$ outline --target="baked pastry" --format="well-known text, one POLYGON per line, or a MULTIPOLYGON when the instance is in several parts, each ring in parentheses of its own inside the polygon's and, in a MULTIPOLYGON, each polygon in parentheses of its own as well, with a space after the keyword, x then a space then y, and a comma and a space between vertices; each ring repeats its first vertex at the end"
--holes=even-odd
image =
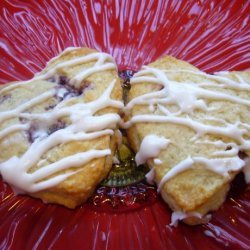
MULTIPOLYGON (((246 167, 250 154, 250 118, 249 114, 250 100, 250 72, 222 72, 212 75, 204 73, 188 63, 166 56, 145 67, 133 76, 125 112, 125 122, 121 125, 127 129, 129 141, 136 154, 137 165, 147 162, 151 169, 147 177, 149 181, 155 181, 162 196, 174 212, 172 216, 172 224, 176 224, 176 220, 182 219, 189 224, 200 224, 208 219, 207 213, 217 209, 224 201, 231 182, 237 173, 243 170, 249 183, 249 171, 246 167)), ((0 87, 0 173, 3 179, 11 185, 17 193, 25 193, 49 203, 55 203, 73 208, 85 201, 92 194, 96 187, 107 175, 111 167, 118 134, 116 130, 120 121, 119 111, 123 108, 121 88, 113 59, 109 55, 85 48, 69 48, 48 63, 44 70, 28 81, 11 83, 0 87)))
POLYGON ((159 192, 163 198, 174 212, 172 216, 172 226, 179 219, 190 225, 202 223, 209 219, 208 212, 218 209, 224 201, 232 180, 241 171, 248 171, 245 166, 250 153, 250 72, 222 72, 211 75, 203 72, 188 63, 169 56, 165 56, 144 67, 133 76, 126 106, 126 120, 122 127, 127 128, 129 141, 132 147, 137 153, 136 157, 137 165, 147 162, 151 169, 147 177, 157 183, 159 192))
POLYGON ((68 48, 58 56, 51 60, 46 66, 44 70, 28 81, 11 83, 3 86, 0 91, 0 173, 4 181, 8 182, 17 193, 27 193, 31 196, 41 198, 44 202, 61 204, 69 208, 73 208, 85 201, 93 192, 98 184, 105 178, 111 168, 116 141, 115 134, 120 117, 118 113, 123 106, 122 99, 122 91, 118 77, 115 63, 110 55, 86 48, 68 48))

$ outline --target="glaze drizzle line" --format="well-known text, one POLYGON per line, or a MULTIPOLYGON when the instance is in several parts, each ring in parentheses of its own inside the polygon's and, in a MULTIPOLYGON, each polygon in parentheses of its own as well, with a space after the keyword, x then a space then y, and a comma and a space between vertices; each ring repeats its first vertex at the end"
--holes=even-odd
MULTIPOLYGON (((22 104, 18 107, 12 110, 0 113, 0 123, 12 118, 23 118, 28 121, 24 124, 14 124, 0 132, 0 139, 4 139, 10 134, 16 131, 21 130, 25 131, 30 127, 32 120, 43 124, 47 127, 61 118, 66 117, 70 120, 70 125, 60 129, 49 135, 42 131, 38 131, 38 136, 25 153, 20 157, 14 156, 4 162, 0 163, 0 173, 5 181, 14 187, 20 193, 27 193, 37 192, 55 186, 80 170, 80 167, 94 159, 104 157, 111 154, 111 149, 95 150, 91 150, 66 157, 55 162, 42 167, 33 172, 29 172, 32 167, 36 165, 40 166, 44 163, 43 155, 55 146, 73 141, 83 141, 90 140, 104 136, 113 134, 113 130, 120 121, 120 116, 115 113, 108 113, 101 115, 96 115, 97 112, 105 108, 110 107, 119 109, 123 107, 123 103, 119 101, 111 99, 111 94, 116 82, 115 78, 98 99, 88 103, 77 103, 67 107, 68 100, 65 100, 60 103, 52 110, 45 113, 28 113, 26 110, 54 96, 56 90, 52 89, 22 104), (57 176, 50 176, 59 172, 57 176), (74 170, 69 169, 74 166, 74 170)), ((32 79, 28 81, 15 83, 1 90, 0 95, 19 86, 24 86, 34 80, 46 80, 57 74, 58 69, 66 67, 71 67, 83 63, 96 61, 93 67, 84 69, 71 79, 71 83, 78 87, 83 80, 90 75, 100 71, 114 69, 116 68, 111 57, 104 53, 93 53, 88 55, 75 58, 66 62, 60 63, 38 74, 32 79)), ((72 47, 57 57, 51 60, 48 66, 59 57, 72 50, 72 47)))
MULTIPOLYGON (((144 66, 131 80, 131 85, 143 83, 149 83, 163 86, 159 91, 147 93, 136 97, 129 102, 125 108, 128 115, 135 105, 148 105, 151 112, 151 105, 156 105, 158 109, 163 114, 159 115, 151 114, 134 115, 126 122, 122 123, 123 128, 128 128, 138 123, 169 123, 181 125, 188 127, 194 131, 196 135, 191 139, 195 143, 210 143, 221 149, 223 146, 225 151, 227 146, 232 146, 231 150, 223 152, 220 150, 213 153, 212 157, 219 156, 228 158, 213 158, 209 159, 202 157, 188 157, 172 168, 163 178, 159 184, 158 191, 162 188, 166 181, 183 171, 192 167, 197 162, 204 167, 224 176, 228 176, 228 172, 241 170, 246 164, 238 156, 238 151, 250 150, 250 142, 249 138, 250 126, 242 121, 237 121, 234 123, 229 123, 220 118, 208 117, 210 120, 218 122, 223 126, 206 125, 201 121, 194 120, 190 116, 195 110, 199 109, 207 112, 215 110, 216 108, 208 106, 208 101, 212 100, 221 101, 226 101, 249 107, 250 107, 250 101, 230 93, 222 93, 217 90, 208 90, 203 87, 210 87, 225 88, 240 91, 250 91, 250 84, 238 74, 234 72, 236 80, 226 77, 228 72, 219 72, 214 75, 210 75, 202 72, 191 70, 162 70, 155 68, 144 66), (187 82, 177 82, 171 79, 171 74, 184 73, 205 77, 202 81, 197 83, 189 81, 187 82), (223 142, 219 142, 207 141, 203 142, 198 138, 207 134, 222 136, 233 139, 233 142, 227 145, 223 142), (178 106, 178 111, 173 113, 164 105, 169 104, 178 106), (214 168, 212 163, 217 163, 218 169, 214 168)), ((139 150, 138 155, 145 155, 147 152, 142 148, 149 148, 149 143, 139 150)), ((148 175, 151 181, 154 174, 153 169, 148 175)), ((142 140, 141 145, 146 143, 146 138, 154 135, 148 135, 142 140)))

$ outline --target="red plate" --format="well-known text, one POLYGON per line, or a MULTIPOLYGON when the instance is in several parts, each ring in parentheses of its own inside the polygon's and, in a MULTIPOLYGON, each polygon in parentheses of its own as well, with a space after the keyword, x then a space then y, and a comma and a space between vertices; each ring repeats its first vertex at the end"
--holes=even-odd
MULTIPOLYGON (((40 1, 11 1, 1 1, 0 28, 0 83, 6 83, 12 80, 28 79, 36 72, 42 69, 47 61, 68 46, 86 46, 110 53, 114 56, 121 70, 126 69, 138 70, 142 64, 150 62, 164 54, 169 54, 181 59, 186 60, 206 71, 211 72, 223 70, 242 70, 250 68, 249 24, 250 2, 242 0, 216 1, 170 1, 155 1, 151 0, 139 1, 40 1)), ((125 205, 129 209, 124 209, 120 206, 104 210, 89 203, 73 211, 56 205, 46 205, 38 200, 23 196, 15 197, 7 185, 0 181, 0 249, 143 249, 220 249, 224 248, 235 249, 250 249, 250 191, 242 187, 241 175, 227 200, 220 210, 214 213, 213 219, 207 225, 192 227, 181 224, 176 228, 169 227, 170 211, 159 197, 125 205), (240 186, 241 193, 237 192, 240 186)))

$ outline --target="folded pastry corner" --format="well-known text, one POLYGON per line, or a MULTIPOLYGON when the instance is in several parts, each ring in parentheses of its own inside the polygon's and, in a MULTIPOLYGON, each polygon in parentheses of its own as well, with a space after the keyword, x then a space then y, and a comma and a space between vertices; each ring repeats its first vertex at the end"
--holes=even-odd
POLYGON ((59 55, 48 62, 45 69, 28 81, 11 83, 3 86, 0 91, 0 174, 4 180, 12 186, 17 193, 27 193, 31 196, 41 198, 44 202, 61 204, 69 208, 73 208, 85 201, 93 192, 98 184, 105 178, 112 166, 112 158, 115 148, 115 131, 120 120, 119 111, 123 107, 122 96, 122 91, 116 69, 116 65, 110 55, 86 48, 68 48, 59 55))
POLYGON ((208 213, 218 209, 225 200, 231 182, 239 171, 248 171, 245 166, 250 153, 250 72, 220 72, 213 74, 206 74, 188 63, 169 56, 165 56, 146 66, 143 66, 141 70, 135 74, 131 80, 131 87, 128 97, 128 102, 125 107, 126 117, 123 126, 127 128, 129 141, 136 154, 136 160, 139 165, 147 162, 152 170, 146 176, 149 181, 155 181, 163 198, 173 211, 172 218, 172 225, 175 225, 177 220, 182 220, 186 223, 192 225, 203 223, 209 219, 208 213), (245 155, 244 159, 239 155, 245 155))

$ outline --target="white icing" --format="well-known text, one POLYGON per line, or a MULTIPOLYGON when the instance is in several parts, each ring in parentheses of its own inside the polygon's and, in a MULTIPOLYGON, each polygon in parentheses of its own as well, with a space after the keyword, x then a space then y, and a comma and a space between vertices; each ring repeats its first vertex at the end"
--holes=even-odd
POLYGON ((59 69, 70 67, 72 67, 79 64, 93 61, 97 60, 97 61, 93 67, 89 68, 83 70, 77 74, 71 79, 70 78, 70 83, 75 86, 78 87, 83 80, 89 76, 97 72, 114 69, 116 69, 116 66, 111 56, 105 53, 100 53, 96 52, 98 53, 93 53, 83 56, 77 57, 73 59, 67 61, 61 62, 57 64, 53 67, 47 71, 43 72, 40 73, 36 75, 36 79, 47 79, 53 76, 57 73, 59 69))
POLYGON ((19 105, 19 106, 12 110, 1 112, 0 113, 0 123, 4 121, 5 120, 15 117, 19 116, 19 114, 23 111, 28 109, 34 106, 35 105, 39 104, 41 102, 45 101, 45 100, 50 98, 55 94, 55 90, 53 89, 54 90, 50 90, 30 100, 25 102, 25 103, 19 105))
POLYGON ((189 115, 198 108, 207 112, 217 108, 209 105, 211 100, 220 101, 226 101, 250 107, 250 100, 242 98, 232 93, 224 93, 214 89, 210 90, 203 87, 207 86, 210 87, 225 88, 235 90, 246 91, 250 91, 250 84, 244 80, 241 76, 235 73, 236 81, 230 78, 228 74, 223 72, 211 75, 199 71, 185 70, 161 70, 144 66, 142 70, 135 74, 131 81, 131 85, 145 82, 163 86, 160 90, 144 94, 133 99, 126 105, 126 113, 129 114, 130 110, 136 105, 148 105, 149 111, 154 112, 152 107, 155 106, 163 114, 159 115, 149 114, 135 115, 129 120, 121 124, 124 128, 128 128, 137 123, 168 123, 180 125, 191 128, 195 133, 195 137, 191 138, 192 143, 203 143, 212 144, 220 150, 211 153, 211 158, 199 157, 188 157, 169 170, 159 184, 158 191, 161 189, 165 182, 179 173, 193 167, 195 163, 228 178, 231 171, 240 171, 243 167, 245 172, 249 173, 248 168, 243 166, 246 165, 238 156, 238 151, 250 150, 250 141, 249 139, 250 125, 239 120, 232 124, 222 119, 214 117, 208 117, 203 119, 220 124, 218 126, 205 124, 201 121, 191 119, 189 115), (177 82, 171 79, 168 74, 179 72, 191 74, 204 77, 200 83, 196 83, 188 81, 184 82, 177 82), (220 141, 213 142, 209 141, 198 141, 198 138, 207 134, 220 136, 224 136, 233 140, 230 144, 220 141), (178 107, 177 112, 172 112, 164 105, 168 104, 174 105, 178 107), (213 158, 215 157, 226 157, 224 158, 213 158))
POLYGON ((68 47, 65 49, 60 53, 56 56, 51 59, 46 65, 48 65, 53 62, 60 58, 62 56, 68 53, 69 52, 74 51, 82 48, 80 47, 68 47))
POLYGON ((222 72, 217 72, 212 75, 204 73, 205 72, 189 70, 180 69, 178 70, 164 70, 164 72, 169 73, 187 73, 205 77, 206 79, 202 79, 202 83, 198 83, 199 86, 206 86, 225 87, 233 89, 242 90, 250 90, 250 85, 244 81, 242 77, 238 74, 235 72, 234 71, 234 75, 238 80, 238 82, 231 79, 232 78, 227 77, 229 73, 229 72, 226 71, 222 72), (209 79, 217 81, 217 83, 215 84, 209 81, 209 79))
POLYGON ((155 110, 155 108, 153 104, 150 104, 149 107, 149 111, 154 112, 155 110))
MULTIPOLYGON (((46 118, 45 114, 30 114, 29 118, 33 117, 43 119, 53 119, 53 113, 55 112, 61 115, 68 114, 71 119, 72 124, 66 128, 57 131, 42 140, 36 140, 24 154, 21 158, 15 157, 10 160, 0 164, 0 171, 5 181, 23 191, 28 192, 35 192, 41 187, 42 189, 51 187, 51 185, 57 185, 59 180, 60 182, 75 172, 53 178, 40 185, 36 184, 37 179, 34 174, 27 174, 28 170, 37 163, 44 153, 53 147, 60 144, 75 140, 90 140, 105 135, 114 133, 112 130, 102 130, 106 128, 114 128, 117 123, 119 122, 120 118, 117 114, 106 114, 98 116, 93 116, 97 111, 108 106, 121 107, 124 105, 117 101, 110 99, 110 95, 115 83, 114 80, 99 99, 89 103, 77 104, 70 107, 66 107, 60 111, 56 109, 48 114, 46 118), (19 169, 23 174, 22 180, 18 171, 13 174, 13 169, 20 165, 19 169)), ((74 166, 70 164, 62 165, 60 161, 42 168, 45 172, 47 177, 51 174, 51 169, 55 169, 57 171, 74 166)), ((77 155, 71 157, 71 162, 74 162, 74 157, 77 158, 77 155)), ((97 150, 95 156, 98 157, 97 150)), ((93 158, 89 158, 90 161, 93 158)))
MULTIPOLYGON (((90 140, 107 135, 113 135, 113 130, 120 121, 119 115, 115 113, 109 113, 101 115, 96 115, 97 112, 108 107, 118 108, 119 109, 123 107, 123 103, 116 100, 112 100, 110 96, 115 84, 116 80, 113 80, 100 97, 92 102, 86 103, 77 103, 67 107, 67 101, 63 101, 52 110, 45 113, 28 113, 26 110, 55 95, 55 89, 46 92, 36 97, 21 104, 13 110, 0 113, 0 123, 11 118, 25 118, 28 122, 25 124, 15 124, 5 129, 0 132, 0 139, 15 131, 22 130, 27 130, 32 122, 38 124, 36 130, 32 133, 35 140, 24 154, 20 157, 14 156, 4 162, 0 163, 0 173, 5 181, 11 185, 20 193, 27 192, 32 193, 55 186, 80 170, 83 165, 95 159, 106 156, 111 154, 110 149, 96 150, 91 150, 68 156, 53 163, 46 165, 45 159, 42 159, 43 155, 55 146, 67 143, 73 141, 83 141, 90 140), (47 129, 59 119, 64 117, 68 117, 71 123, 64 128, 60 129, 49 135, 47 129), (36 165, 42 167, 31 173, 30 169, 36 165), (61 173, 53 177, 52 175, 60 172, 61 173)), ((79 84, 86 77, 96 72, 115 68, 115 64, 112 62, 112 57, 104 53, 93 53, 89 55, 78 57, 68 61, 57 64, 51 68, 47 72, 43 71, 32 79, 47 79, 55 75, 60 68, 67 67, 71 67, 80 63, 87 62, 96 61, 95 65, 90 69, 84 69, 73 79, 74 85, 79 84)), ((10 86, 4 89, 9 90, 25 83, 21 82, 10 86)), ((58 93, 61 97, 66 91, 62 90, 58 93)))
POLYGON ((7 128, 2 130, 1 132, 0 130, 0 140, 7 136, 7 135, 12 133, 15 132, 22 130, 27 130, 29 128, 29 124, 16 124, 14 125, 13 125, 7 128))
POLYGON ((11 83, 11 85, 6 86, 0 90, 0 94, 4 94, 4 93, 13 89, 20 86, 25 86, 25 85, 30 83, 34 80, 36 79, 34 78, 31 79, 26 81, 16 82, 11 83))
POLYGON ((81 81, 94 73, 101 71, 111 70, 112 69, 116 69, 116 65, 113 63, 107 63, 99 66, 95 65, 93 68, 89 68, 89 69, 82 72, 78 74, 70 80, 70 83, 75 85, 76 83, 76 86, 79 86, 79 84, 81 81))
POLYGON ((159 91, 157 91, 139 96, 130 101, 127 105, 126 109, 131 109, 135 105, 142 104, 146 104, 150 105, 155 104, 175 104, 179 106, 181 112, 186 113, 190 113, 196 109, 200 109, 207 110, 207 105, 205 99, 212 100, 221 100, 233 102, 244 105, 250 106, 250 101, 239 97, 224 93, 216 91, 208 90, 203 88, 197 84, 193 83, 185 83, 185 84, 173 81, 168 79, 167 75, 161 70, 155 68, 151 68, 144 66, 144 70, 141 71, 140 74, 135 74, 135 77, 131 79, 131 84, 134 84, 142 82, 148 82, 161 85, 164 87, 159 91), (151 76, 141 76, 141 74, 150 74, 154 76, 154 78, 151 76))
POLYGON ((194 217, 198 218, 203 220, 203 222, 207 222, 212 218, 211 214, 203 215, 197 212, 186 212, 180 211, 176 211, 172 213, 171 217, 171 221, 170 226, 176 227, 178 226, 178 222, 187 218, 194 217))
POLYGON ((200 213, 194 212, 185 212, 187 213, 180 211, 176 211, 172 213, 171 217, 171 221, 170 226, 177 227, 178 225, 178 221, 180 221, 184 219, 192 217, 196 217, 200 219, 202 218, 202 215, 200 213))
POLYGON ((165 137, 161 137, 154 135, 147 135, 142 141, 140 148, 135 157, 135 159, 137 166, 142 164, 146 163, 147 160, 158 156, 161 150, 166 148, 170 141, 164 138, 165 137))
MULTIPOLYGON (((70 176, 77 173, 80 170, 75 170, 68 173, 63 173, 54 177, 44 180, 43 179, 48 177, 56 172, 69 169, 71 167, 82 167, 86 163, 92 160, 97 158, 106 156, 110 154, 110 150, 92 150, 85 152, 76 154, 72 156, 66 157, 54 163, 48 165, 35 171, 34 173, 26 173, 27 165, 19 165, 24 163, 24 160, 17 157, 13 157, 0 165, 1 174, 6 182, 15 187, 18 193, 29 192, 29 193, 36 192, 52 187, 58 184, 63 181, 70 176)), ((28 159, 25 160, 28 161, 28 159)))
POLYGON ((145 175, 147 182, 152 185, 154 184, 155 173, 155 169, 153 168, 151 168, 149 172, 145 175))
POLYGON ((160 191, 164 185, 166 181, 172 178, 178 174, 179 173, 184 171, 188 169, 192 166, 194 162, 192 158, 190 157, 189 157, 182 161, 167 172, 167 173, 161 180, 158 186, 158 192, 160 192, 160 191))
POLYGON ((212 153, 211 156, 219 156, 223 157, 228 156, 234 156, 238 154, 239 150, 239 146, 237 144, 233 143, 225 143, 222 141, 210 141, 204 140, 206 141, 195 141, 195 143, 203 144, 212 145, 216 146, 218 149, 222 149, 218 151, 212 153))
POLYGON ((154 164, 159 165, 163 163, 160 159, 155 159, 153 160, 154 164))
MULTIPOLYGON (((69 68, 77 65, 81 63, 85 63, 93 61, 97 61, 93 67, 81 70, 82 71, 75 75, 73 79, 71 79, 70 83, 75 86, 78 87, 81 82, 87 77, 97 72, 107 70, 116 69, 116 66, 111 55, 105 53, 97 52, 86 55, 77 57, 73 59, 62 62, 60 62, 47 70, 41 72, 37 74, 31 79, 27 81, 17 82, 5 87, 0 90, 0 94, 13 89, 20 86, 24 86, 30 83, 35 80, 45 80, 57 75, 58 71, 63 68, 69 68)), ((46 66, 50 66, 51 62, 55 61, 60 57, 67 52, 74 50, 71 46, 70 48, 65 50, 60 54, 52 59, 50 61, 46 66)))
POLYGON ((192 129, 196 132, 196 136, 197 138, 203 135, 207 134, 211 134, 222 135, 231 138, 235 140, 242 145, 239 146, 240 149, 250 149, 250 141, 244 139, 243 135, 246 134, 247 130, 242 128, 240 128, 241 123, 239 122, 234 123, 236 124, 227 124, 227 126, 223 127, 213 126, 204 124, 200 122, 192 120, 188 116, 187 118, 181 117, 172 116, 152 115, 148 114, 150 115, 137 115, 132 117, 130 121, 123 123, 122 127, 127 128, 129 128, 132 124, 145 122, 166 123, 171 123, 186 126, 192 129))
POLYGON ((245 164, 246 163, 237 156, 236 157, 226 158, 222 158, 208 159, 204 157, 188 157, 175 166, 170 169, 161 180, 158 186, 158 192, 160 191, 166 182, 167 181, 175 176, 180 173, 193 167, 194 164, 200 164, 202 167, 212 171, 227 178, 229 177, 229 172, 241 170, 245 164))
POLYGON ((62 87, 63 88, 59 88, 56 94, 58 96, 56 97, 63 98, 65 95, 66 93, 67 95, 68 91, 67 89, 62 87))

